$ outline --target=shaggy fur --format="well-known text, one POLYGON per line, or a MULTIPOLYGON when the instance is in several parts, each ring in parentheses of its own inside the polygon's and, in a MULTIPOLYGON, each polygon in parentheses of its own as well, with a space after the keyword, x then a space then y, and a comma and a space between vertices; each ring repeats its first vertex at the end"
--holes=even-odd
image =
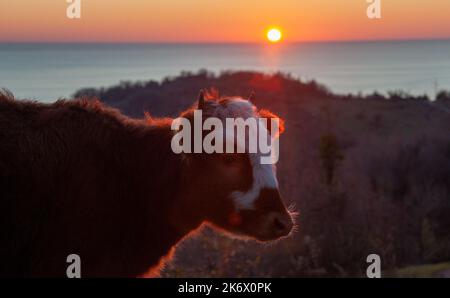
MULTIPOLYGON (((161 257, 186 234, 171 222, 170 209, 181 187, 169 187, 168 183, 175 186, 183 184, 180 156, 173 154, 170 147, 171 132, 167 122, 152 126, 142 121, 136 121, 123 117, 115 110, 104 107, 99 102, 86 100, 62 101, 47 105, 24 101, 17 101, 2 95, 0 102, 0 183, 2 214, 0 228, 0 253, 2 260, 0 276, 65 276, 67 255, 74 253, 81 255, 83 276, 136 276, 147 272, 149 266, 157 265, 161 257)), ((200 225, 200 220, 186 219, 186 231, 200 225)))

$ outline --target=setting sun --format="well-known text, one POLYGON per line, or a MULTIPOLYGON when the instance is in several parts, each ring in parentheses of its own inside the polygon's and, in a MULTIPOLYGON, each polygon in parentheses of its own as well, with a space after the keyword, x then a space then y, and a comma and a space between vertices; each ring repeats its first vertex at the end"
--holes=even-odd
POLYGON ((267 39, 271 42, 277 42, 281 40, 282 34, 280 30, 276 28, 272 28, 268 30, 267 35, 267 39))

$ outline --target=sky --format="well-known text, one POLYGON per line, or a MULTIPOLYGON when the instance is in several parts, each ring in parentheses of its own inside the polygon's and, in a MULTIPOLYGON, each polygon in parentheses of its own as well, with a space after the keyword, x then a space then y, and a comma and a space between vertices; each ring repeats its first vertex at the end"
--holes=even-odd
POLYGON ((271 26, 281 27, 285 41, 385 40, 389 39, 421 39, 450 38, 450 0, 381 0, 381 19, 369 19, 366 14, 367 0, 160 0, 81 0, 81 19, 70 19, 66 17, 67 0, 0 0, 0 42, 264 42, 265 32, 271 26))

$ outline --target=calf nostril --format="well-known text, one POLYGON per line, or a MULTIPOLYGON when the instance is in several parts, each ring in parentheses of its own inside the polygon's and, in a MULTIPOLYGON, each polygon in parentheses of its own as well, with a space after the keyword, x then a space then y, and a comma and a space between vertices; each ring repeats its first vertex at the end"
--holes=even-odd
POLYGON ((275 217, 274 220, 274 226, 276 230, 281 231, 282 231, 286 229, 286 225, 277 217, 275 217))

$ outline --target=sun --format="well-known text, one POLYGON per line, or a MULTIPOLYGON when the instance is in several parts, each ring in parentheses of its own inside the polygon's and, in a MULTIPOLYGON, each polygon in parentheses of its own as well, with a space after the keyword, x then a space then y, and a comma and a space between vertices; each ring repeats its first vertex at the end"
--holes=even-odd
POLYGON ((280 41, 282 37, 282 34, 280 30, 276 28, 270 28, 267 32, 267 38, 270 42, 275 43, 280 41))

